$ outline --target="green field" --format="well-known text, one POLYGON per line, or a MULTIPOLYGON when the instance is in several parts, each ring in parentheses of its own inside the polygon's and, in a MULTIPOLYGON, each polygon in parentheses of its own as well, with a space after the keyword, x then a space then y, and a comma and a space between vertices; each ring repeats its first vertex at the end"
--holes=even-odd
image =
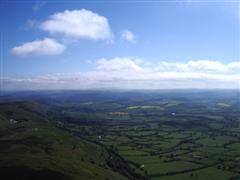
POLYGON ((0 128, 1 132, 0 140, 1 144, 1 165, 9 163, 13 166, 16 162, 35 169, 49 169, 70 177, 88 179, 125 179, 182 180, 194 179, 207 180, 230 180, 240 179, 240 105, 239 94, 235 92, 220 92, 183 92, 179 94, 160 92, 137 92, 134 96, 130 93, 109 92, 101 94, 100 98, 94 99, 93 95, 86 96, 86 92, 77 96, 73 98, 69 95, 64 94, 48 102, 49 94, 46 99, 41 98, 41 102, 31 102, 20 99, 19 102, 2 103, 0 112, 1 122, 0 128))

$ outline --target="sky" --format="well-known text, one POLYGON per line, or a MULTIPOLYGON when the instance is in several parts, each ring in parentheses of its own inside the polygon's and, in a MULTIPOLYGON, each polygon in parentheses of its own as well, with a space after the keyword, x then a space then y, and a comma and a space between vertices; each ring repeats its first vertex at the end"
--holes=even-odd
POLYGON ((11 0, 1 1, 0 8, 1 58, 1 78, 1 90, 27 90, 50 89, 99 89, 103 88, 112 89, 180 89, 184 88, 211 89, 215 88, 232 89, 240 89, 240 45, 239 22, 240 18, 239 1, 214 1, 180 0, 158 1, 105 1, 44 1, 11 0))

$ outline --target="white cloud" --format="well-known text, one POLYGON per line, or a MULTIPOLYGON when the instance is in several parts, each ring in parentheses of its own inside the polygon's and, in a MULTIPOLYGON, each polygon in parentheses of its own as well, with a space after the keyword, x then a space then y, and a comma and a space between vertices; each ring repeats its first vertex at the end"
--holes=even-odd
POLYGON ((233 62, 228 64, 228 68, 234 70, 238 70, 240 73, 240 61, 236 62, 233 62))
POLYGON ((202 72, 200 71, 207 72, 225 72, 229 69, 224 64, 218 61, 201 60, 199 61, 190 61, 186 64, 187 68, 191 71, 195 71, 200 72, 198 71, 202 72))
POLYGON ((66 47, 55 40, 50 38, 46 38, 42 40, 37 40, 29 42, 23 43, 22 45, 18 46, 15 47, 11 50, 14 55, 19 56, 39 55, 57 55, 63 53, 66 47))
POLYGON ((130 31, 128 30, 124 30, 120 32, 122 39, 123 39, 129 42, 133 43, 137 42, 136 41, 135 35, 130 31))
POLYGON ((187 63, 173 62, 161 62, 157 65, 159 66, 155 66, 156 69, 166 71, 170 71, 187 72, 206 72, 211 73, 222 72, 228 72, 229 70, 229 69, 228 65, 226 65, 218 61, 200 60, 196 61, 188 61, 187 63))
POLYGON ((97 60, 97 69, 103 71, 136 71, 140 71, 143 69, 138 65, 140 61, 141 60, 134 58, 122 58, 116 57, 109 60, 108 60, 104 58, 97 60))
POLYGON ((186 88, 217 88, 240 89, 240 72, 234 69, 239 68, 239 62, 223 63, 215 61, 191 61, 185 63, 175 62, 177 63, 161 62, 157 64, 151 64, 138 58, 125 57, 123 58, 117 57, 110 59, 102 59, 96 60, 96 69, 92 71, 60 74, 55 74, 39 76, 31 78, 19 78, 15 79, 9 78, 2 79, 3 84, 3 88, 8 89, 80 89, 103 88, 141 89, 163 89, 186 88), (213 63, 221 67, 218 72, 216 68, 212 68, 213 63), (205 64, 195 71, 197 65, 205 64))
MULTIPOLYGON (((108 19, 103 16, 98 15, 98 14, 88 10, 83 9, 79 10, 71 10, 73 11, 66 10, 63 12, 56 13, 50 16, 46 21, 40 22, 36 20, 27 20, 26 28, 39 28, 51 34, 56 34, 63 35, 65 38, 61 38, 65 44, 69 44, 65 42, 73 42, 80 39, 107 40, 112 41, 113 35, 109 26, 108 19)), ((53 55, 60 54, 66 49, 66 45, 61 44, 54 39, 50 38, 46 38, 42 40, 37 40, 30 42, 23 43, 22 45, 15 47, 11 50, 13 54, 18 56, 37 55, 53 55)), ((44 5, 46 1, 38 1, 33 5, 33 10, 36 11, 44 5)))
POLYGON ((87 39, 100 40, 98 39, 107 40, 111 40, 112 38, 112 33, 107 18, 91 11, 83 9, 79 10, 66 10, 63 12, 56 13, 50 16, 48 20, 44 21, 40 26, 41 29, 46 31, 52 34, 56 34, 63 35, 67 37, 81 39, 87 39))

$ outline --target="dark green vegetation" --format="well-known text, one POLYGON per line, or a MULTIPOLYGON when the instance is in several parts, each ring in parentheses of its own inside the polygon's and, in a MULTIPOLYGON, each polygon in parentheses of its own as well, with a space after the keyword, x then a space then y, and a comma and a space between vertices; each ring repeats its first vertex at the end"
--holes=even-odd
POLYGON ((113 152, 104 147, 87 140, 72 135, 56 127, 62 124, 60 122, 56 122, 52 119, 51 110, 48 109, 48 106, 30 102, 9 102, 0 104, 0 177, 6 179, 21 179, 26 180, 39 179, 58 179, 62 180, 79 179, 114 179, 112 178, 123 179, 138 177, 138 176, 131 172, 131 169, 124 160, 113 152))
POLYGON ((240 179, 240 91, 198 91, 140 91, 124 92, 102 91, 64 91, 11 93, 2 95, 0 107, 0 173, 7 175, 12 171, 23 177, 27 176, 40 177, 40 179, 86 179, 141 179, 166 180, 173 179, 179 180, 198 179, 202 180, 240 179))

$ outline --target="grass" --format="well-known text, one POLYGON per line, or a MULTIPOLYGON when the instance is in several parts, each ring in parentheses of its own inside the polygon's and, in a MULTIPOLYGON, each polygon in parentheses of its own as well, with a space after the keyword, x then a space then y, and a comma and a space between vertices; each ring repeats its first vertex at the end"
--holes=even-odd
MULTIPOLYGON (((153 180, 163 179, 184 180, 194 179, 203 180, 229 179, 240 175, 240 166, 239 162, 240 152, 240 120, 239 101, 236 96, 229 98, 225 95, 212 93, 211 96, 187 93, 183 96, 165 96, 164 94, 149 96, 145 94, 139 98, 130 96, 113 98, 108 96, 95 99, 81 97, 79 102, 71 103, 63 101, 57 105, 58 116, 54 116, 54 120, 61 121, 63 130, 57 129, 48 118, 48 109, 35 104, 32 110, 29 104, 21 105, 17 104, 4 106, 5 110, 0 109, 0 142, 0 151, 5 155, 9 152, 9 156, 1 157, 2 163, 17 162, 28 165, 36 169, 47 167, 58 172, 65 172, 69 176, 84 176, 84 178, 101 179, 118 179, 125 178, 117 172, 124 166, 129 166, 141 175, 147 174, 153 180), (23 122, 19 124, 9 124, 9 117, 23 122), (115 157, 114 153, 127 160, 128 164, 121 163, 120 159, 115 157), (14 114, 8 113, 13 108, 14 114), (108 161, 110 157, 115 160, 108 161), (111 153, 105 149, 110 149, 111 153), (139 167, 144 164, 144 168, 139 167), (30 108, 31 112, 26 110, 30 108)), ((56 108, 54 104, 49 107, 56 108)))
POLYGON ((181 161, 172 161, 174 162, 157 163, 148 163, 144 164, 145 166, 145 168, 150 176, 156 174, 163 174, 171 172, 176 172, 186 170, 188 169, 200 167, 199 165, 193 163, 181 161))
POLYGON ((152 180, 200 180, 227 180, 231 178, 232 177, 237 177, 237 174, 235 173, 228 172, 220 170, 214 167, 210 167, 210 168, 203 169, 188 173, 179 174, 171 176, 153 177, 152 180))

